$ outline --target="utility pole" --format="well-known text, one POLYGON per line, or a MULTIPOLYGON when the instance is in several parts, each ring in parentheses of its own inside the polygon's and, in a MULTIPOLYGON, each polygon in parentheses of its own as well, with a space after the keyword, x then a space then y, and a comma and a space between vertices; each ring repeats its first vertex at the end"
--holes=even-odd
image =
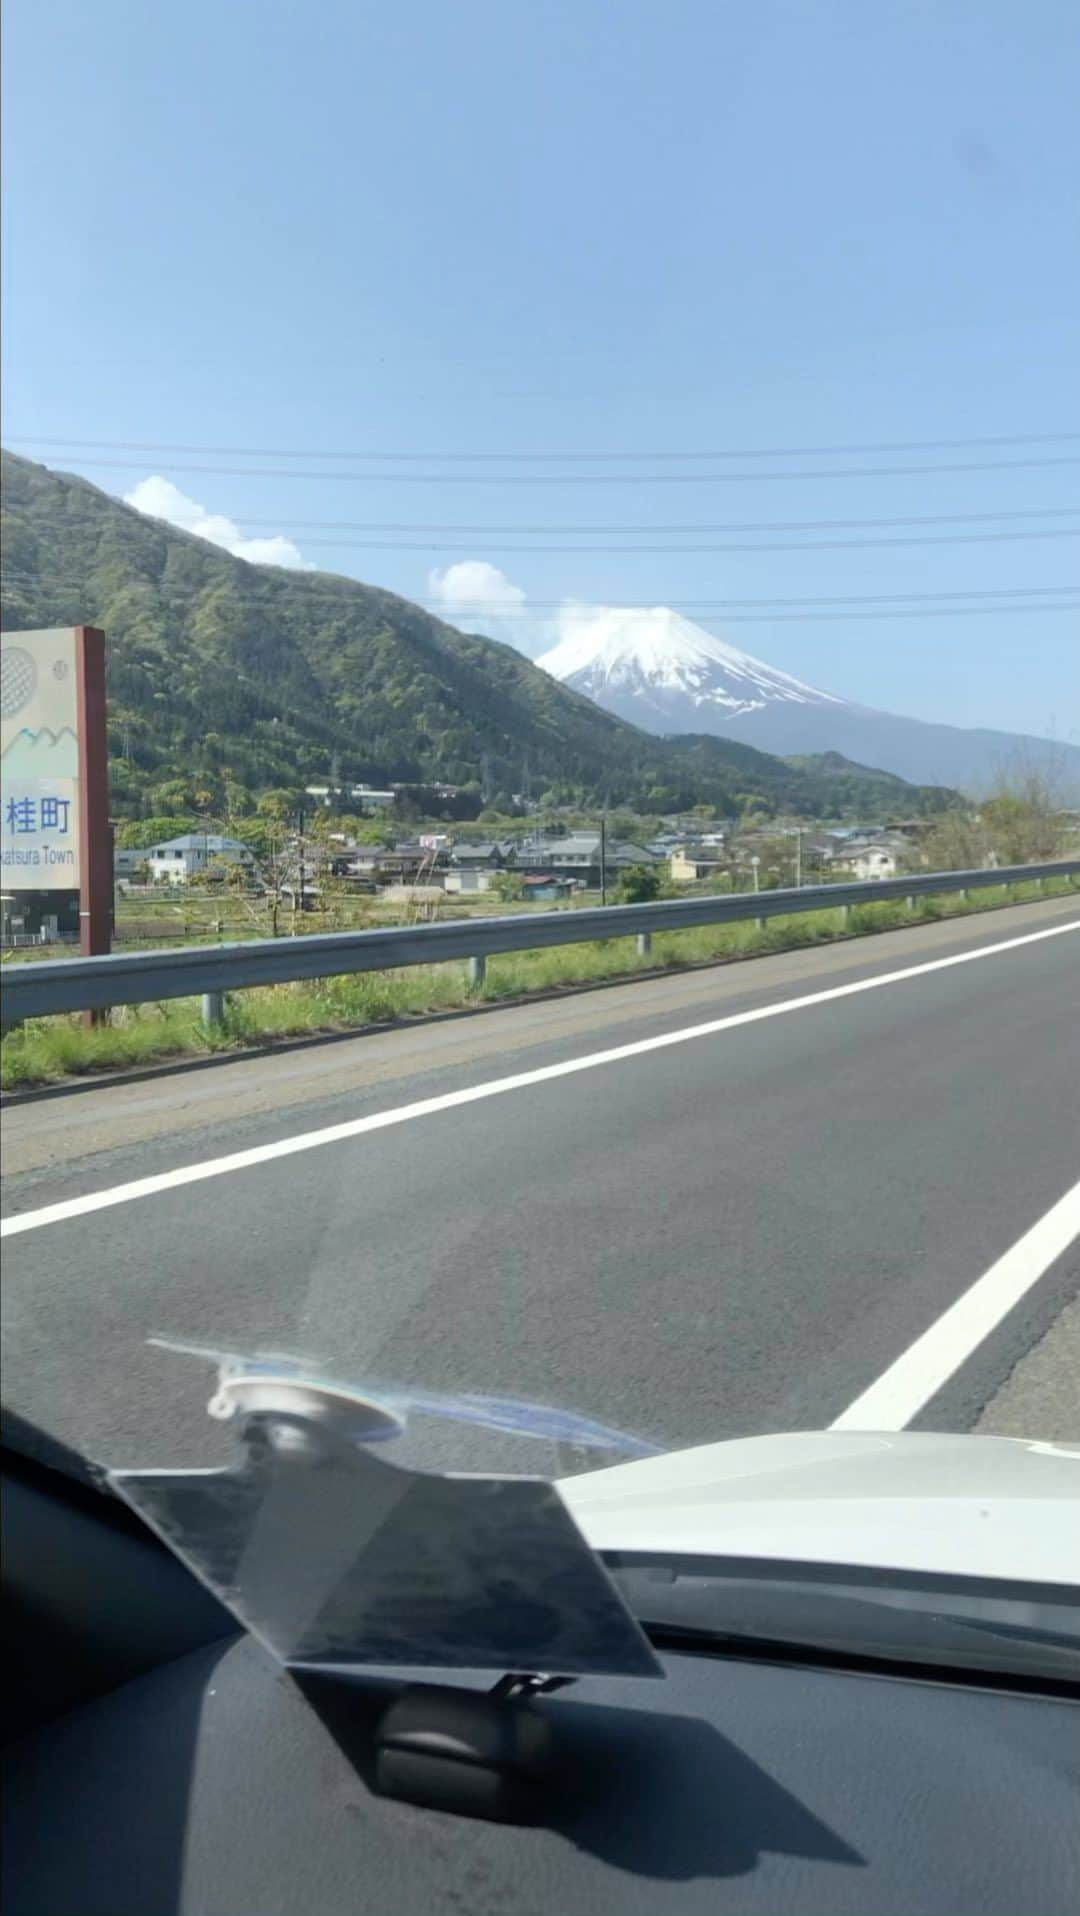
POLYGON ((297 897, 299 910, 302 914, 305 908, 305 901, 304 884, 305 880, 304 867, 304 841, 305 813, 302 806, 298 813, 298 843, 299 865, 298 888, 297 897))
POLYGON ((606 809, 601 813, 600 830, 600 868, 601 890, 601 905, 607 907, 607 873, 606 842, 606 809))
POLYGON ((803 834, 800 828, 796 834, 796 863, 795 884, 797 890, 802 887, 802 844, 803 834))

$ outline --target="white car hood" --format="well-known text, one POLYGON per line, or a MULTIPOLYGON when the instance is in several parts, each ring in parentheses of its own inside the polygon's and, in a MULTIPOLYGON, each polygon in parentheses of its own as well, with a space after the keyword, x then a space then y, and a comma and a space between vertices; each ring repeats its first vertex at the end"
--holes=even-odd
POLYGON ((559 1491, 589 1543, 598 1550, 767 1558, 1080 1585, 1080 1447, 989 1436, 829 1432, 759 1436, 691 1448, 560 1480, 559 1491))

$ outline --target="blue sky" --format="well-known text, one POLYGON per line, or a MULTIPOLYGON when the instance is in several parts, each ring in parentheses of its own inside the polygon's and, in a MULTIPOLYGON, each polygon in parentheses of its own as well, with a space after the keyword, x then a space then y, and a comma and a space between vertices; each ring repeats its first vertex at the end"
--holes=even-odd
POLYGON ((560 602, 699 605, 791 599, 797 618, 756 606, 693 615, 782 668, 849 696, 913 715, 1080 737, 1080 621, 1037 593, 1077 581, 1076 523, 1080 438, 907 455, 529 464, 520 453, 721 452, 1064 433, 1080 426, 1077 278, 1080 14, 1072 0, 759 1, 737 8, 705 0, 395 0, 392 6, 189 1, 181 10, 115 0, 7 0, 5 441, 123 494, 158 476, 213 517, 218 538, 288 540, 270 548, 428 600, 454 590, 430 580, 460 563, 482 564, 485 602, 518 609, 486 627, 536 650, 557 631, 560 602), (897 530, 588 534, 580 526, 705 527, 920 517, 941 523, 897 530), (918 594, 919 618, 805 616, 808 600, 918 594), (123 450, 130 443, 269 449, 264 458, 123 450), (367 453, 508 454, 501 463, 379 461, 367 453), (950 539, 949 543, 804 548, 816 538, 950 539), (326 521, 477 529, 398 534, 333 529, 326 521), (755 545, 753 552, 643 551, 694 542, 755 545), (851 467, 977 466, 860 477, 851 467), (1029 599, 943 599, 1020 589, 1029 599))

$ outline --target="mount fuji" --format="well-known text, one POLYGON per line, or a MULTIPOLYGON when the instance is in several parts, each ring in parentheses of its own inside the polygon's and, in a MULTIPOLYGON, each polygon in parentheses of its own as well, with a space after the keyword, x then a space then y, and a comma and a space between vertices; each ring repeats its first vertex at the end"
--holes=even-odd
POLYGON ((718 729, 707 721, 711 713, 725 722, 778 702, 839 707, 845 702, 795 679, 712 634, 667 607, 569 610, 570 633, 537 660, 544 669, 615 713, 653 731, 697 731, 718 729))
POLYGON ((536 661, 553 676, 617 716, 655 734, 709 734, 736 739, 773 754, 791 755, 833 752, 919 783, 937 783, 976 792, 987 789, 998 774, 1017 764, 1052 772, 1069 797, 1080 791, 1080 747, 1028 735, 917 720, 867 707, 803 682, 718 637, 667 607, 619 608, 568 607, 563 617, 564 636, 536 661))

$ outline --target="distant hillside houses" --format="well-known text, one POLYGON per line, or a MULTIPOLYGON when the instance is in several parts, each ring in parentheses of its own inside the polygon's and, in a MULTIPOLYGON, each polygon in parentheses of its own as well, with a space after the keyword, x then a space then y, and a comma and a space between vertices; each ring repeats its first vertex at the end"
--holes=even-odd
POLYGON ((224 865, 253 869, 255 861, 250 849, 242 840, 210 833, 195 832, 176 836, 135 855, 145 865, 153 883, 185 884, 205 874, 209 868, 224 865))
POLYGON ((705 884, 743 873, 756 861, 775 871, 778 838, 787 842, 792 860, 798 851, 804 883, 848 875, 862 881, 888 878, 921 865, 922 821, 909 828, 857 827, 821 831, 710 826, 694 831, 669 829, 644 842, 602 834, 600 830, 535 831, 519 838, 464 838, 440 829, 390 844, 350 844, 343 834, 290 836, 273 872, 241 838, 195 830, 145 847, 117 851, 115 873, 120 883, 190 884, 238 867, 252 882, 287 890, 298 882, 308 904, 314 904, 322 888, 331 881, 362 892, 421 885, 462 897, 500 890, 505 896, 545 897, 544 880, 559 888, 595 891, 633 867, 658 866, 675 885, 705 884), (302 841, 304 871, 299 874, 299 849, 302 841))

